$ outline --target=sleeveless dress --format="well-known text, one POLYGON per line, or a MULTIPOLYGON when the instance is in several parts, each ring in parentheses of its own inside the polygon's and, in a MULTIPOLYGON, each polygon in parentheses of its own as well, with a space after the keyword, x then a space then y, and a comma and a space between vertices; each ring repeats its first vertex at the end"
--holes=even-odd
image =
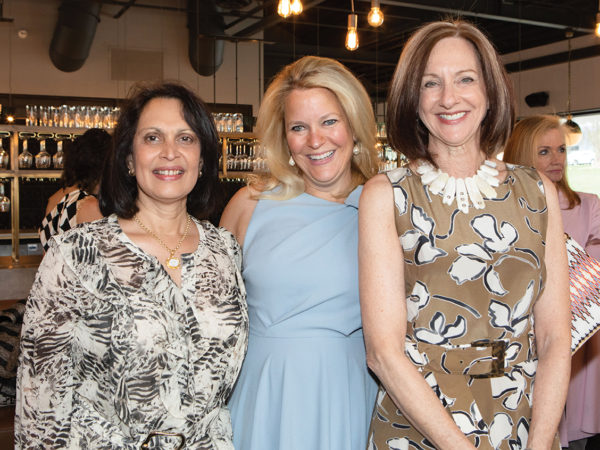
MULTIPOLYGON (((476 447, 484 449, 524 449, 527 443, 532 401, 532 391, 537 365, 532 324, 532 309, 544 286, 545 275, 544 252, 547 212, 542 182, 534 170, 508 165, 508 177, 496 189, 497 199, 485 199, 485 209, 470 208, 466 215, 455 207, 443 204, 441 196, 432 194, 422 184, 419 176, 404 167, 387 173, 393 188, 398 233, 404 250, 407 317, 406 354, 423 375, 457 425, 476 447)), ((433 449, 433 445, 417 431, 396 407, 384 389, 380 388, 369 434, 368 449, 433 449)), ((560 449, 556 436, 553 448, 560 449)))
POLYGON ((83 190, 77 189, 64 196, 50 212, 43 218, 39 234, 41 243, 45 252, 48 251, 49 245, 48 241, 52 236, 66 231, 77 225, 76 217, 78 209, 78 203, 90 195, 83 190))
POLYGON ((358 293, 357 231, 359 187, 352 192, 344 204, 327 201, 304 193, 287 201, 259 200, 248 227, 243 248, 243 277, 246 283, 250 326, 248 352, 230 402, 236 450, 361 450, 365 448, 369 422, 377 390, 376 384, 367 371, 358 293))

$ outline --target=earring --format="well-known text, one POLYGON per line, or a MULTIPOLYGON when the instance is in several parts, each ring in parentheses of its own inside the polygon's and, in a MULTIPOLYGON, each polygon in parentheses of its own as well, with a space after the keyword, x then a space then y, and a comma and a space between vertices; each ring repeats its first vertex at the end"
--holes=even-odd
POLYGON ((198 177, 199 178, 201 178, 203 174, 202 170, 200 169, 199 168, 198 177))
POLYGON ((360 153, 360 147, 358 143, 354 145, 352 152, 354 156, 358 156, 360 153))
POLYGON ((134 176, 135 174, 135 172, 133 168, 131 167, 128 168, 128 173, 130 176, 134 176))
POLYGON ((295 162, 292 156, 290 156, 289 163, 289 165, 293 167, 294 165, 295 167, 295 162))

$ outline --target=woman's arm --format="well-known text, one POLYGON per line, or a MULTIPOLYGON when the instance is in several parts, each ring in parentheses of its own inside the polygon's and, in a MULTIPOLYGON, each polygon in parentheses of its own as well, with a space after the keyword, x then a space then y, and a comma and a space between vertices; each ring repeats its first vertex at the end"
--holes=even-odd
POLYGON ((545 262, 546 268, 546 284, 543 292, 534 305, 534 327, 538 359, 538 364, 534 387, 532 419, 527 447, 534 450, 550 448, 558 427, 566 398, 570 371, 570 349, 571 339, 570 326, 571 322, 567 256, 560 211, 554 184, 541 174, 544 185, 548 208, 548 222, 546 234, 545 262))
MULTIPOLYGON (((585 250, 593 257, 600 260, 600 199, 595 195, 589 197, 589 202, 590 227, 588 239, 585 245, 585 250)), ((587 198, 582 198, 582 202, 588 200, 587 198)))
POLYGON ((361 307, 368 365, 377 376, 394 402, 413 425, 439 449, 463 449, 474 448, 454 422, 422 375, 405 355, 406 309, 405 290, 403 272, 403 253, 395 226, 393 193, 390 183, 384 175, 379 175, 366 183, 360 200, 359 215, 359 274, 361 307))
POLYGON ((257 203, 253 193, 249 187, 244 187, 237 192, 228 203, 222 214, 219 225, 232 233, 236 238, 241 247, 243 244, 247 228, 257 203))
POLYGON ((17 381, 17 390, 15 424, 15 448, 50 448, 67 447, 69 442, 72 408, 73 380, 73 362, 72 345, 76 316, 77 292, 71 289, 75 276, 65 263, 55 244, 53 244, 42 261, 28 299, 21 334, 20 354, 17 381))

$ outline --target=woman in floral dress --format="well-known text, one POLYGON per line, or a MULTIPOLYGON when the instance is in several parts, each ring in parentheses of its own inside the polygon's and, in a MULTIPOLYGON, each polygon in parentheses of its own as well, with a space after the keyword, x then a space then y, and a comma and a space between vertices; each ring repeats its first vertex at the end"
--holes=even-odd
POLYGON ((556 430, 564 403, 569 372, 570 342, 569 299, 566 255, 556 191, 548 179, 534 170, 508 165, 490 158, 506 143, 514 117, 511 85, 495 50, 483 34, 468 22, 434 22, 418 30, 405 46, 393 79, 388 101, 387 128, 391 145, 411 159, 410 166, 379 175, 365 185, 359 208, 359 256, 361 300, 368 364, 382 382, 369 433, 369 449, 486 449, 559 448, 556 430))

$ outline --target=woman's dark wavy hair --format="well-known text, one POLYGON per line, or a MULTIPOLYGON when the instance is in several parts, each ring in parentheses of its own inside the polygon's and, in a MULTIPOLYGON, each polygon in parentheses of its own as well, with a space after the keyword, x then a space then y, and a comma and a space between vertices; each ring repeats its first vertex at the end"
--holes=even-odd
POLYGON ((112 139, 109 133, 103 130, 94 128, 87 131, 82 135, 78 136, 72 143, 65 145, 64 152, 64 168, 61 180, 63 187, 77 186, 80 189, 88 193, 93 193, 102 175, 102 169, 106 158, 110 150, 112 143, 112 139))
POLYGON ((133 142, 141 113, 149 101, 155 98, 173 98, 181 102, 184 119, 199 139, 201 151, 202 174, 187 197, 187 212, 200 219, 209 218, 217 208, 221 206, 221 192, 218 173, 218 135, 211 115, 203 101, 187 88, 176 82, 162 82, 157 84, 139 84, 134 87, 126 103, 122 108, 113 135, 113 149, 105 165, 99 197, 100 210, 104 216, 115 214, 119 217, 127 219, 133 217, 138 210, 137 204, 138 190, 136 177, 129 175, 127 162, 133 150, 133 142))

